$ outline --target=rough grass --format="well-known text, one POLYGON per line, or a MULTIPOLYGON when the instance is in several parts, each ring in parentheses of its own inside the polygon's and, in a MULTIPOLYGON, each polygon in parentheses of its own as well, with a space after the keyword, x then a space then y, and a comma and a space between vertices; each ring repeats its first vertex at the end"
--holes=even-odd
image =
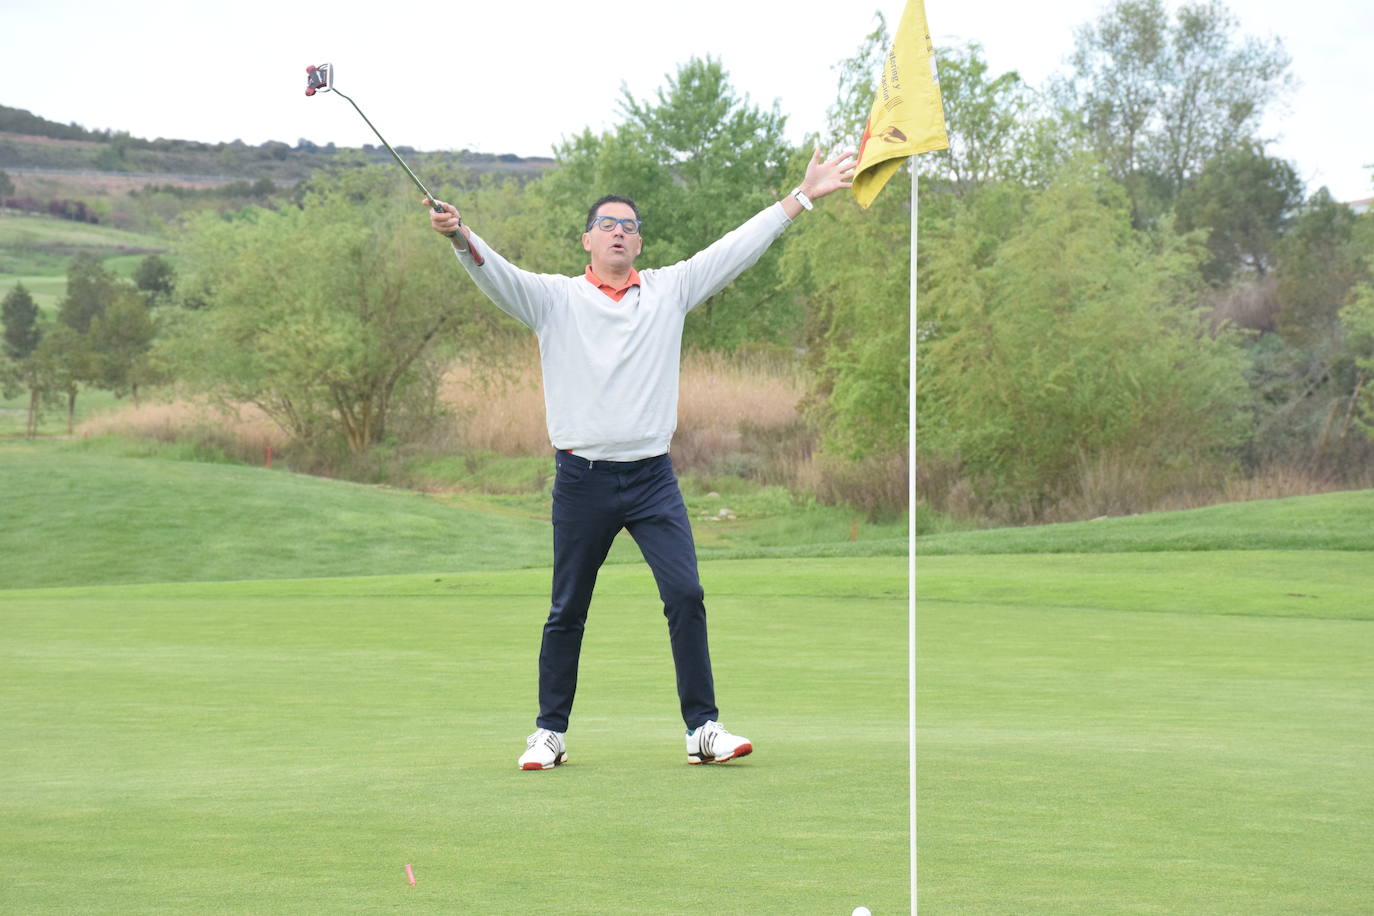
MULTIPOLYGON (((899 518, 907 505, 905 459, 876 457, 859 465, 817 452, 817 435, 798 410, 808 385, 800 366, 775 356, 687 353, 683 359, 678 429, 671 449, 676 470, 683 476, 720 481, 743 480, 755 485, 784 487, 796 494, 834 505, 856 507, 869 522, 899 518)), ((332 473, 439 493, 464 492, 503 493, 538 491, 547 484, 548 441, 537 349, 531 339, 521 338, 475 361, 454 363, 443 382, 439 397, 449 416, 361 471, 339 465, 332 473)), ((233 459, 257 462, 270 444, 278 461, 294 461, 290 441, 257 410, 245 405, 234 415, 222 418, 203 405, 183 400, 168 402, 146 397, 142 404, 121 404, 81 422, 77 434, 215 443, 233 459)))

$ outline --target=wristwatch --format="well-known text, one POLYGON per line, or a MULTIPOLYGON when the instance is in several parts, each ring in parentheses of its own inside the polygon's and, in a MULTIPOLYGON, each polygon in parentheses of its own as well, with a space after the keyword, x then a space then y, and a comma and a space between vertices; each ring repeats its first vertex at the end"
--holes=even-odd
POLYGON ((791 194, 801 205, 806 210, 812 210, 814 206, 812 202, 802 190, 799 185, 791 194))

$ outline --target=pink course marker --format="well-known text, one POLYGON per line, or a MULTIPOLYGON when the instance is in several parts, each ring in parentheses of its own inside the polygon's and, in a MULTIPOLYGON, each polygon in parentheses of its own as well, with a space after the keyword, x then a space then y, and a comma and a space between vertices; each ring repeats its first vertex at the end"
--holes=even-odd
POLYGON ((410 885, 415 886, 416 882, 412 868, 410 864, 405 865, 405 869, 410 885))

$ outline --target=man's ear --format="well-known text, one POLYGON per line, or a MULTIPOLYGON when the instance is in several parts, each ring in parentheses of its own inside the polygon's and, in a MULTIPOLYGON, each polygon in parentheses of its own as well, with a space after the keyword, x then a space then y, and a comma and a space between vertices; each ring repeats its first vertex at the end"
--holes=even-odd
POLYGON ((590 233, 583 233, 581 240, 581 244, 585 251, 589 252, 591 251, 590 238, 590 233))

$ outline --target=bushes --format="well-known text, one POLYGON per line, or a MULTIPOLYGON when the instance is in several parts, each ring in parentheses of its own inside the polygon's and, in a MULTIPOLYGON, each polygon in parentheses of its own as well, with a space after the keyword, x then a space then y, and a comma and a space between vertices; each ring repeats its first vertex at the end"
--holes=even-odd
POLYGON ((951 480, 964 480, 972 492, 963 498, 986 512, 996 507, 1020 520, 1034 520, 1083 491, 1083 467, 1102 463, 1163 469, 1223 463, 1245 435, 1247 394, 1243 377, 1244 355, 1231 335, 1207 333, 1198 308, 1200 251, 1195 238, 1177 236, 1166 226, 1150 236, 1133 230, 1124 197, 1090 162, 1079 162, 1044 193, 1027 197, 1024 208, 961 206, 938 227, 924 286, 918 365, 918 456, 960 468, 951 480))

